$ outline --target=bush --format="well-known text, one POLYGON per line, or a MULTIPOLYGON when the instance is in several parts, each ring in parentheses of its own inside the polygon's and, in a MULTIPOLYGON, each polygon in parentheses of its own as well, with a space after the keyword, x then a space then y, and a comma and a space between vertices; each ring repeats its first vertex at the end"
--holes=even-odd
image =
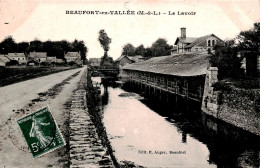
POLYGON ((65 66, 67 64, 64 62, 56 62, 55 65, 58 66, 65 66))
POLYGON ((69 64, 67 65, 72 66, 77 65, 76 62, 72 61, 71 61, 67 63, 69 64))
POLYGON ((41 62, 40 65, 43 66, 50 66, 52 64, 48 62, 41 62))
POLYGON ((213 86, 216 90, 221 90, 230 91, 232 88, 233 87, 247 89, 259 89, 260 87, 260 79, 245 78, 243 79, 235 79, 230 78, 222 80, 221 80, 215 83, 213 86))
POLYGON ((19 65, 19 62, 16 60, 12 60, 8 62, 7 61, 6 66, 12 66, 19 65))

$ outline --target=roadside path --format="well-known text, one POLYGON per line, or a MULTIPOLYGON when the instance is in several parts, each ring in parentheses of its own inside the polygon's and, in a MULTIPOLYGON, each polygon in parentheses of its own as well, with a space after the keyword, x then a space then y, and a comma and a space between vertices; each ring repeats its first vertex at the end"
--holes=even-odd
MULTIPOLYGON (((74 90, 77 89, 77 85, 86 68, 86 67, 61 72, 42 77, 29 80, 6 86, 0 88, 0 167, 13 168, 35 168, 56 167, 54 168, 68 167, 69 163, 69 149, 68 145, 45 155, 39 158, 33 159, 27 148, 27 146, 20 132, 18 125, 16 124, 16 120, 21 117, 47 105, 49 106, 56 121, 64 137, 68 137, 69 114, 72 94, 74 90)), ((65 138, 67 142, 68 144, 68 139, 65 138)))

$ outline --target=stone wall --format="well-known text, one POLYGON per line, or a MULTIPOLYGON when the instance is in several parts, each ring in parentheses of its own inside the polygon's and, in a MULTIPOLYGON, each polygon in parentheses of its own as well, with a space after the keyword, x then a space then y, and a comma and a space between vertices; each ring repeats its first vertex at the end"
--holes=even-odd
POLYGON ((219 97, 219 107, 218 111, 219 111, 218 115, 220 119, 222 119, 227 122, 244 129, 249 131, 258 135, 260 135, 260 113, 259 109, 260 101, 259 97, 260 93, 260 90, 249 90, 234 88, 232 86, 231 90, 227 91, 222 91, 222 92, 219 97))
POLYGON ((216 67, 210 67, 207 71, 204 89, 204 92, 202 106, 202 111, 226 122, 248 131, 255 134, 260 135, 260 89, 247 89, 235 88, 234 86, 230 86, 226 89, 217 91, 213 86, 217 81, 217 76, 218 72, 216 67))
POLYGON ((217 82, 218 80, 217 76, 218 74, 218 69, 215 67, 209 67, 206 73, 206 77, 205 81, 203 97, 202 104, 202 110, 206 113, 210 115, 212 115, 217 118, 218 118, 218 99, 220 92, 214 91, 214 89, 213 84, 217 82))
POLYGON ((91 101, 90 99, 86 99, 87 95, 87 91, 86 87, 88 81, 87 78, 87 71, 85 71, 78 84, 78 88, 74 92, 70 109, 70 113, 69 128, 70 128, 69 135, 70 157, 70 168, 74 168, 99 167, 106 168, 115 167, 112 160, 114 160, 110 156, 109 149, 104 145, 102 141, 104 137, 99 135, 99 129, 96 125, 101 123, 96 123, 93 121, 93 117, 90 110, 87 106, 87 102, 91 101))

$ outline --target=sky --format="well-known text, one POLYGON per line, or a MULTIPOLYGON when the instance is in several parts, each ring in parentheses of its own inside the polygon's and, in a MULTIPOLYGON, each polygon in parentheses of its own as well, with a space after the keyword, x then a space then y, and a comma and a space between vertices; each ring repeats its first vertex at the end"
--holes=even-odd
POLYGON ((54 41, 59 40, 67 40, 71 42, 75 39, 83 40, 88 49, 87 58, 100 58, 104 53, 102 48, 98 40, 98 32, 103 28, 112 40, 108 54, 115 59, 121 55, 123 46, 128 43, 132 44, 136 47, 142 44, 146 47, 150 47, 158 38, 165 38, 168 42, 168 44, 173 45, 177 37, 180 36, 180 27, 186 27, 186 31, 187 37, 198 37, 213 33, 220 38, 224 40, 234 38, 240 31, 247 30, 253 27, 253 23, 260 21, 260 0, 254 0, 246 1, 238 0, 204 1, 194 0, 170 0, 158 1, 154 0, 140 1, 136 0, 116 1, 111 0, 103 1, 67 0, 0 0, 0 41, 10 34, 17 42, 34 40, 36 38, 43 41, 50 40, 54 41), (66 10, 73 11, 78 10, 93 11, 135 11, 135 15, 88 15, 66 14, 66 10), (162 15, 137 15, 137 11, 153 11, 160 12, 162 15), (178 12, 196 12, 196 15, 177 15, 178 12), (169 12, 175 12, 175 15, 168 15, 169 12))

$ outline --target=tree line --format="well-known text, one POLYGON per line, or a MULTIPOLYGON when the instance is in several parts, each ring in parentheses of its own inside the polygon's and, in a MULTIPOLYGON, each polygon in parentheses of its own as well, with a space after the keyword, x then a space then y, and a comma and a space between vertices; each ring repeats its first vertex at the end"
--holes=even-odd
POLYGON ((132 44, 129 43, 125 45, 124 46, 122 50, 122 54, 120 55, 124 55, 131 56, 140 55, 144 57, 151 57, 164 56, 169 55, 171 54, 171 50, 173 47, 173 46, 168 44, 166 39, 160 38, 153 43, 152 42, 152 46, 150 47, 145 48, 143 44, 142 44, 135 48, 132 44))
POLYGON ((13 52, 20 53, 27 53, 27 54, 31 52, 47 52, 48 57, 49 56, 56 56, 57 58, 64 59, 64 53, 71 52, 79 52, 80 50, 81 55, 81 59, 84 60, 86 59, 86 55, 88 51, 88 49, 84 42, 85 41, 75 39, 73 42, 69 42, 65 40, 57 41, 53 41, 49 40, 45 41, 41 41, 37 39, 32 40, 34 41, 26 42, 22 42, 16 43, 12 36, 7 36, 0 44, 0 53, 2 54, 15 53, 13 52))
MULTIPOLYGON (((234 39, 226 41, 226 45, 224 46, 215 46, 214 51, 216 51, 209 56, 209 60, 212 66, 218 67, 219 71, 218 70, 219 76, 218 74, 219 79, 228 78, 241 78, 243 73, 239 73, 243 70, 241 68, 242 60, 247 57, 247 61, 253 58, 256 62, 256 57, 260 55, 260 23, 258 22, 259 23, 254 23, 254 24, 253 28, 249 29, 250 30, 241 31, 234 39)), ((256 74, 249 74, 252 76, 256 76, 256 74)), ((253 72, 256 73, 258 72, 253 72)))

